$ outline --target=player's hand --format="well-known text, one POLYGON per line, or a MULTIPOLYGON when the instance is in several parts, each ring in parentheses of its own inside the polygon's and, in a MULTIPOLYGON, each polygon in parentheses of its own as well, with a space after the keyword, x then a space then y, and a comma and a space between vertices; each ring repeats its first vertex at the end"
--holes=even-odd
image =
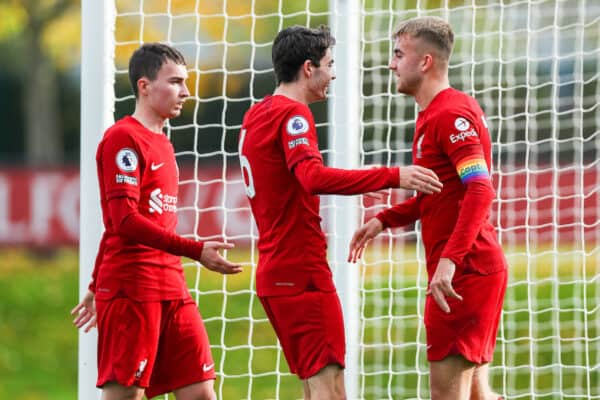
POLYGON ((234 245, 230 243, 225 243, 213 241, 204 242, 202 253, 199 259, 200 263, 210 270, 224 274, 236 274, 243 271, 242 265, 233 263, 224 258, 219 254, 219 250, 224 249, 230 249, 234 247, 234 245))
POLYGON ((400 182, 400 188, 415 190, 428 194, 440 192, 443 186, 436 174, 432 170, 415 165, 401 167, 399 168, 400 182))
POLYGON ((356 263, 361 258, 367 243, 380 233, 383 229, 383 225, 380 220, 376 218, 373 218, 363 225, 363 226, 356 230, 350 243, 350 246, 348 258, 348 262, 356 263))
POLYGON ((452 280, 456 268, 454 263, 449 258, 441 258, 437 266, 437 268, 431 281, 427 294, 431 294, 440 308, 446 313, 450 313, 450 308, 446 300, 446 297, 451 297, 462 301, 462 297, 456 292, 452 286, 452 280))
POLYGON ((96 317, 95 296, 93 292, 88 290, 84 297, 78 305, 71 311, 71 315, 76 315, 76 317, 73 321, 73 324, 79 329, 85 326, 84 332, 89 332, 92 328, 96 326, 96 317))

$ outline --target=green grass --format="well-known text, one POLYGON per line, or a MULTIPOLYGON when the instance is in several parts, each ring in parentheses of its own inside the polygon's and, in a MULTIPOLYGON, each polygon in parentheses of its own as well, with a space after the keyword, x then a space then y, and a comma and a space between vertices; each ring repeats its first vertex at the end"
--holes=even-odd
POLYGON ((38 400, 47 399, 76 399, 77 377, 77 333, 71 324, 69 312, 76 302, 78 290, 77 273, 77 257, 74 251, 59 251, 55 254, 39 254, 35 256, 20 251, 4 250, 0 253, 1 264, 0 271, 0 399, 38 400))
MULTIPOLYGON (((529 255, 512 250, 508 252, 511 271, 499 341, 491 375, 493 386, 512 399, 553 399, 563 396, 574 399, 600 398, 599 366, 600 330, 600 265, 597 252, 587 254, 563 249, 557 254, 540 249, 529 255)), ((77 391, 77 333, 71 322, 69 312, 76 302, 78 289, 77 254, 72 249, 34 256, 22 251, 2 250, 0 268, 0 399, 75 399, 77 391)), ((359 386, 364 390, 365 398, 428 398, 427 367, 421 318, 424 284, 422 272, 418 270, 414 252, 404 251, 394 255, 402 258, 377 262, 378 254, 368 254, 366 265, 358 267, 363 285, 361 292, 361 340, 368 345, 361 354, 359 386)), ((186 267, 186 277, 196 296, 208 330, 219 375, 216 387, 220 399, 287 399, 302 398, 302 388, 297 378, 289 374, 283 356, 277 348, 275 336, 252 289, 252 268, 247 268, 241 275, 224 278, 188 263, 186 267)), ((230 252, 229 257, 249 265, 252 255, 247 252, 230 252)))

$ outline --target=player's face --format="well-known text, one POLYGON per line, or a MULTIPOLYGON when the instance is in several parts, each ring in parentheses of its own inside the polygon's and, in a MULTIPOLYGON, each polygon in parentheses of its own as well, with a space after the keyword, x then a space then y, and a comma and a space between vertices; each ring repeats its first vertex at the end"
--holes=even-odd
POLYGON ((331 53, 331 49, 329 48, 321 59, 319 68, 313 65, 312 74, 308 82, 308 86, 310 93, 311 102, 323 100, 327 97, 327 90, 331 81, 336 78, 333 67, 334 61, 331 53))
POLYGON ((392 70, 396 77, 396 86, 397 92, 414 96, 418 90, 423 79, 421 68, 423 56, 418 50, 419 41, 407 35, 402 35, 395 39, 392 58, 389 65, 389 69, 392 70))
POLYGON ((169 59, 160 69, 155 80, 149 82, 148 87, 148 102, 153 111, 160 117, 165 119, 174 118, 180 115, 184 103, 186 99, 190 94, 185 83, 188 75, 185 65, 177 64, 169 59))

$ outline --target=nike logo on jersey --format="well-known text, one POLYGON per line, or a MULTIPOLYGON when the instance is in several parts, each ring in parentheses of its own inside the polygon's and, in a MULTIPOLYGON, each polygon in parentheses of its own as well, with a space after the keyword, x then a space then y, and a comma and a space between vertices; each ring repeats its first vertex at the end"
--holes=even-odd
POLYGON ((203 364, 203 372, 207 372, 211 370, 212 368, 213 370, 214 364, 214 363, 210 364, 203 364))
POLYGON ((155 171, 162 167, 164 165, 164 161, 163 163, 157 164, 152 163, 151 166, 151 171, 155 171))

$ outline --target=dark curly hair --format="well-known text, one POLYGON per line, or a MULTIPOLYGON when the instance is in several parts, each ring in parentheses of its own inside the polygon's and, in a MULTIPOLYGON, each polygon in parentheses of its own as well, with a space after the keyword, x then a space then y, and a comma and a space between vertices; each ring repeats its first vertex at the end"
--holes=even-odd
POLYGON ((273 42, 272 51, 272 60, 277 84, 292 82, 297 79, 299 69, 308 58, 315 66, 320 67, 320 61, 325 54, 327 49, 335 45, 335 39, 331 34, 330 29, 326 26, 322 25, 317 28, 313 29, 301 26, 293 26, 280 31, 273 42))

